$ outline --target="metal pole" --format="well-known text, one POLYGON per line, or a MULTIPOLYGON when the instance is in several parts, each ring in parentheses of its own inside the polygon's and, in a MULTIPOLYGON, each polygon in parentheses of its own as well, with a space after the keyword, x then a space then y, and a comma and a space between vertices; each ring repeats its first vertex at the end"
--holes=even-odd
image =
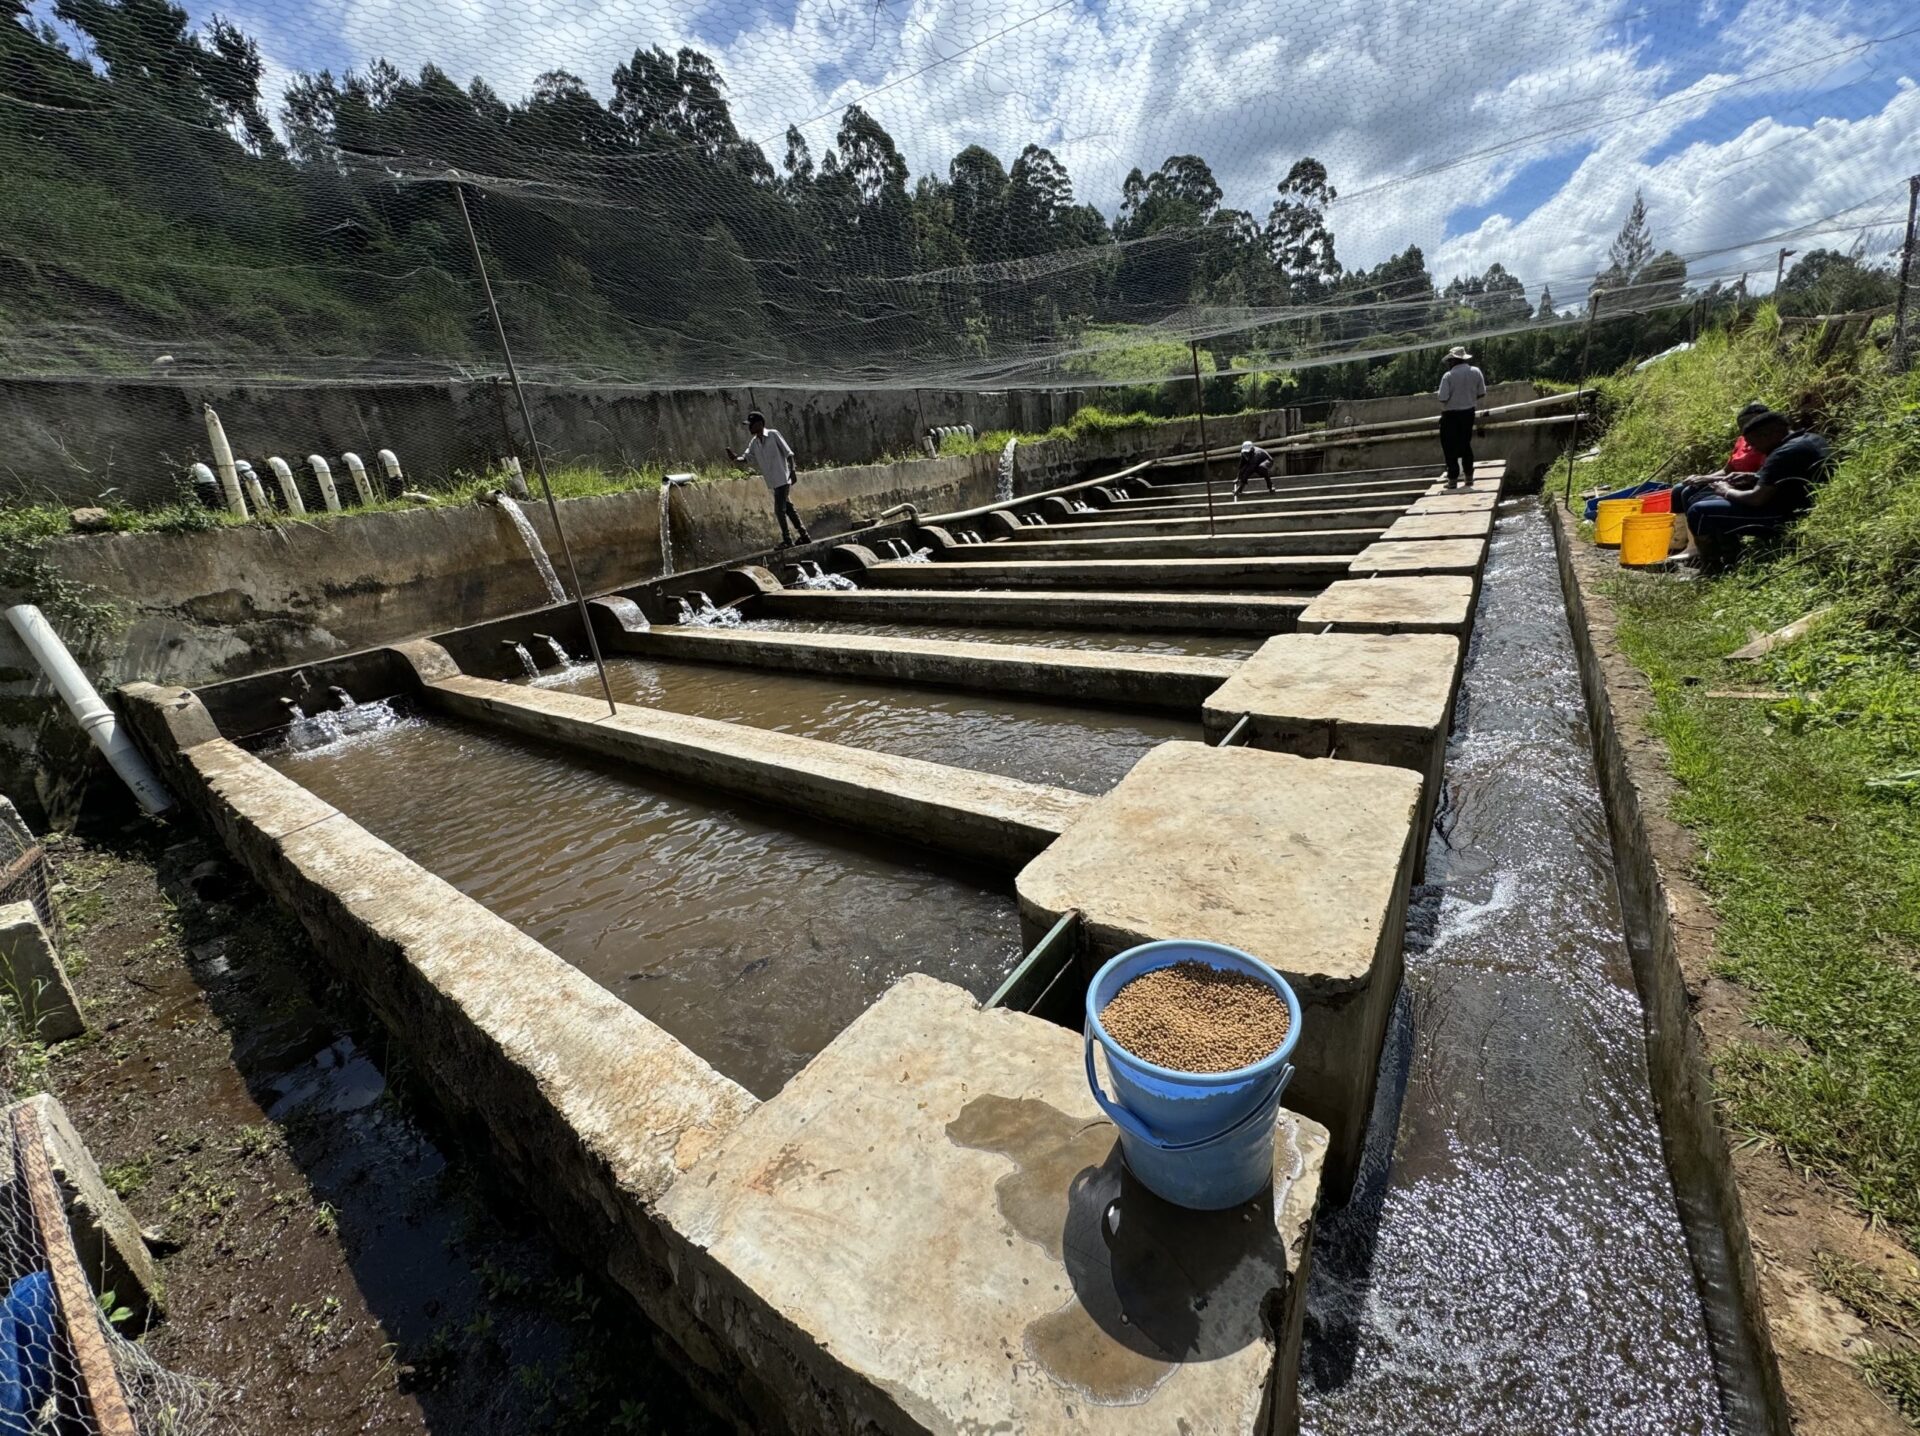
POLYGON ((560 543, 589 646, 611 715, 618 712, 572 553, 562 525, 529 406, 518 374, 500 312, 497 306, 462 185, 456 181, 454 188, 476 267, 512 387, 516 398, 554 528, 560 543))
POLYGON ((1196 407, 1199 423, 1199 435, 1203 476, 1206 483, 1207 501, 1208 534, 1210 538, 1215 536, 1214 501, 1209 448, 1205 429, 1204 399, 1197 354, 1197 341, 1190 339, 1190 351, 1196 395, 1196 407))
POLYGON ((1909 352, 1906 328, 1914 258, 1916 249, 1916 218, 1920 211, 1920 173, 1909 178, 1909 212, 1899 274, 1893 347, 1893 359, 1895 372, 1906 372, 1909 352))
POLYGON ((1778 253, 1776 273, 1776 284, 1774 294, 1774 300, 1777 306, 1779 300, 1779 292, 1784 276, 1784 263, 1786 258, 1793 255, 1797 252, 1782 246, 1778 253))
POLYGON ((1603 293, 1597 289, 1590 294, 1589 310, 1584 339, 1579 380, 1576 391, 1577 395, 1574 420, 1570 425, 1567 453, 1567 465, 1565 506, 1570 512, 1574 467, 1574 456, 1577 445, 1580 427, 1578 418, 1580 406, 1585 403, 1584 394, 1588 375, 1592 336, 1603 293))

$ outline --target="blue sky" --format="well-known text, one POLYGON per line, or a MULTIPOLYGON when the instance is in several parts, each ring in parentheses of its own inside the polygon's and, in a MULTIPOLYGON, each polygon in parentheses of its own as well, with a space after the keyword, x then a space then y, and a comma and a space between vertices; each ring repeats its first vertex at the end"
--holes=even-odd
POLYGON ((575 71, 604 96, 611 69, 637 46, 695 44, 720 63, 743 133, 772 137, 802 119, 816 156, 830 144, 840 109, 860 99, 894 135, 916 174, 939 168, 966 143, 983 143, 1009 162, 1027 142, 1052 146, 1070 169, 1080 196, 1113 212, 1125 171, 1189 151, 1209 160, 1233 204, 1264 218, 1277 180, 1301 154, 1321 158, 1343 196, 1332 212, 1342 260, 1359 266, 1418 242, 1440 278, 1500 260, 1536 290, 1545 281, 1569 299, 1594 268, 1637 189, 1645 192, 1657 239, 1718 272, 1754 268, 1782 232, 1805 236, 1794 247, 1886 241, 1884 216, 1898 210, 1905 175, 1920 168, 1920 12, 1893 0, 1707 0, 1479 0, 1471 7, 1410 0, 1276 4, 1271 0, 245 0, 238 5, 189 0, 196 19, 224 12, 261 42, 273 94, 299 69, 346 69, 382 54, 409 70, 431 60, 462 81, 479 73, 512 98, 550 67, 575 71))

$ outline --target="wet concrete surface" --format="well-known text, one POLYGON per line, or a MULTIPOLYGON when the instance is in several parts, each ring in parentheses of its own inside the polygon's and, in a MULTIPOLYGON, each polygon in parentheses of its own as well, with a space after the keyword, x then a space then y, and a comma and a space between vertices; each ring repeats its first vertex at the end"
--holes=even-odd
POLYGON ((633 778, 597 761, 521 743, 448 720, 415 720, 305 753, 271 752, 276 767, 600 982, 753 1092, 767 1097, 901 975, 923 971, 985 996, 1013 969, 1021 951, 1014 899, 949 860, 758 807, 633 778))
MULTIPOLYGON (((1169 738, 1199 738, 1198 712, 1192 722, 1170 717, 938 689, 908 689, 885 684, 671 661, 620 658, 607 661, 615 700, 763 727, 1084 792, 1105 792, 1151 748, 1169 738)), ((544 675, 539 683, 597 696, 600 682, 590 664, 544 675)))
POLYGON ((1323 1216, 1316 1243, 1302 1374, 1303 1431, 1321 1436, 1423 1431, 1535 1436, 1721 1433, 1725 1431, 1699 1296, 1650 1098, 1642 1008, 1633 980, 1577 671, 1545 519, 1531 502, 1509 507, 1493 544, 1447 761, 1447 787, 1409 927, 1405 979, 1386 1047, 1367 1151, 1351 1203, 1323 1216))

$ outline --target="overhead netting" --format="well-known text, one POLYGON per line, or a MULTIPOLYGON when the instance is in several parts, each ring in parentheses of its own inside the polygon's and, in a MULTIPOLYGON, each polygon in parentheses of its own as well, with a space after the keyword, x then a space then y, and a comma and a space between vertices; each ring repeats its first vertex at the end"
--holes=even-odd
POLYGON ((1255 375, 1581 325, 1596 294, 1603 318, 1731 305, 1772 292, 1803 312, 1890 307, 1920 124, 1920 22, 1901 0, 1604 3, 1506 0, 1461 5, 1273 4, 1271 0, 489 0, 248 0, 228 8, 148 0, 0 0, 0 377, 89 375, 294 381, 461 378, 500 369, 454 191, 464 185, 508 329, 530 378, 659 387, 741 385, 1013 387, 1152 383, 1203 370, 1255 375))

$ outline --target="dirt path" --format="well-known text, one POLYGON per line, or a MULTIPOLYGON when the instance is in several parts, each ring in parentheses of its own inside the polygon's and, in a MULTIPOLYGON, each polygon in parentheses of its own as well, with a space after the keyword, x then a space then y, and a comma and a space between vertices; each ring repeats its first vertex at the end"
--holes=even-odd
POLYGON ((235 1433, 687 1432, 713 1430, 621 1299, 571 1267, 530 1230, 514 1229, 511 1202, 477 1186, 473 1161, 449 1156, 409 1099, 404 1062, 363 1046, 342 994, 324 987, 324 967, 297 927, 203 840, 147 828, 54 843, 65 949, 95 1034, 55 1050, 46 1080, 141 1223, 162 1236, 169 1315, 144 1338, 157 1360, 216 1385, 235 1433))

